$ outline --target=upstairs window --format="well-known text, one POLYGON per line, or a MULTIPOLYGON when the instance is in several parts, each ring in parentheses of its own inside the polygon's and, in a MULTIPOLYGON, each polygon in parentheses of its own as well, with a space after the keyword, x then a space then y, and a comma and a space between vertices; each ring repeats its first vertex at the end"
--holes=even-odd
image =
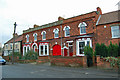
POLYGON ((112 26, 111 28, 112 38, 119 38, 120 36, 120 26, 112 26))
POLYGON ((8 44, 6 44, 6 49, 8 49, 8 44))
POLYGON ((71 36, 70 35, 70 27, 69 26, 65 26, 63 30, 65 31, 65 37, 71 36))
POLYGON ((58 38, 59 36, 59 29, 57 28, 53 30, 54 34, 54 38, 58 38))
POLYGON ((10 48, 12 51, 12 44, 10 44, 10 48))
POLYGON ((34 41, 37 41, 37 33, 34 33, 33 35, 34 37, 34 41))
POLYGON ((86 28, 87 24, 85 22, 81 22, 83 23, 80 23, 78 27, 80 28, 80 34, 86 34, 86 28))
POLYGON ((41 36, 42 34, 42 40, 46 40, 46 31, 42 31, 41 36))
POLYGON ((29 35, 27 33, 26 38, 26 42, 29 42, 29 35))

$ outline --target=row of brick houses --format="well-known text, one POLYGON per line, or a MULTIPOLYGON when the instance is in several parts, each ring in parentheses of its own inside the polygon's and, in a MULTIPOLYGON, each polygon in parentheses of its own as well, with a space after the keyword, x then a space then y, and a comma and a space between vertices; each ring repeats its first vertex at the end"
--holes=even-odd
POLYGON ((40 26, 36 25, 34 25, 34 28, 31 28, 23 31, 23 55, 28 51, 32 49, 37 52, 38 52, 39 56, 50 56, 48 55, 54 56, 58 55, 67 56, 84 56, 84 46, 86 46, 88 45, 94 49, 95 49, 95 44, 98 43, 105 43, 107 46, 110 42, 111 41, 113 43, 117 43, 118 45, 120 38, 120 21, 118 17, 120 11, 116 11, 104 14, 102 14, 101 8, 97 7, 97 11, 95 11, 77 16, 66 19, 65 19, 61 17, 58 18, 58 21, 40 26))
POLYGON ((58 21, 40 26, 38 25, 34 25, 34 27, 23 31, 22 38, 22 52, 24 56, 25 54, 25 53, 32 49, 36 52, 38 52, 39 57, 44 56, 55 56, 59 55, 64 56, 84 56, 84 47, 88 45, 94 49, 95 49, 96 42, 97 43, 104 43, 107 45, 111 44, 110 43, 110 41, 114 44, 119 44, 120 36, 120 23, 119 16, 118 16, 120 12, 119 10, 103 14, 102 13, 101 9, 98 7, 97 6, 97 10, 89 13, 84 14, 66 19, 62 18, 63 17, 58 17, 58 21))

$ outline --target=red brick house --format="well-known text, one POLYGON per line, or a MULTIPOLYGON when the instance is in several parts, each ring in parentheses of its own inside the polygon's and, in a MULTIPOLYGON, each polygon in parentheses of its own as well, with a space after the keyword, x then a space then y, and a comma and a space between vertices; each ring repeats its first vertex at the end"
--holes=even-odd
POLYGON ((40 26, 36 25, 34 25, 34 28, 29 28, 28 30, 24 30, 23 33, 23 55, 28 51, 32 49, 37 52, 38 52, 39 56, 50 56, 48 55, 54 56, 58 55, 65 56, 84 56, 84 51, 83 53, 84 46, 86 46, 88 45, 94 48, 95 48, 95 44, 96 44, 98 39, 97 38, 97 29, 96 24, 100 15, 102 15, 102 12, 100 8, 98 6, 97 11, 95 11, 88 13, 73 17, 66 19, 65 19, 61 17, 58 18, 58 21, 51 23, 40 26))
POLYGON ((119 17, 120 13, 120 10, 116 11, 115 11, 107 13, 100 15, 100 16, 97 23, 96 24, 97 39, 97 42, 101 44, 101 43, 105 43, 106 46, 107 44, 107 47, 110 43, 111 42, 114 44, 119 44, 120 40, 120 15, 119 17))

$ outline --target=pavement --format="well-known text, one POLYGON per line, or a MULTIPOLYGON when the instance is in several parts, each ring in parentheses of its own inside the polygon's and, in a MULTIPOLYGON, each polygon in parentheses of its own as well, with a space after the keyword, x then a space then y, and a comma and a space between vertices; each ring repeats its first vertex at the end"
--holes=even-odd
POLYGON ((83 68, 79 67, 81 68, 66 67, 54 66, 50 66, 50 63, 40 64, 33 63, 25 64, 16 63, 12 64, 11 63, 7 63, 7 65, 3 65, 2 68, 2 77, 5 78, 118 78, 118 71, 116 70, 100 69, 99 69, 95 67, 85 68, 83 68))

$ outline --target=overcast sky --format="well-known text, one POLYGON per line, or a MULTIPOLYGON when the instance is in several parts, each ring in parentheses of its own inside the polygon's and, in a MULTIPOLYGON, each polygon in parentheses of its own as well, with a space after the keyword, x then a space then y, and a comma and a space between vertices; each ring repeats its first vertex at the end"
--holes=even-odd
POLYGON ((4 44, 7 41, 11 38, 12 38, 14 23, 15 21, 17 24, 16 32, 20 35, 21 33, 22 35, 23 30, 25 30, 31 27, 33 27, 34 24, 41 25, 53 22, 58 20, 58 17, 61 16, 65 18, 68 18, 82 14, 88 13, 89 12, 96 11, 96 8, 99 6, 102 10, 103 13, 105 13, 113 11, 118 10, 118 5, 115 5, 120 1, 118 0, 0 0, 0 39, 0 43, 4 44))

